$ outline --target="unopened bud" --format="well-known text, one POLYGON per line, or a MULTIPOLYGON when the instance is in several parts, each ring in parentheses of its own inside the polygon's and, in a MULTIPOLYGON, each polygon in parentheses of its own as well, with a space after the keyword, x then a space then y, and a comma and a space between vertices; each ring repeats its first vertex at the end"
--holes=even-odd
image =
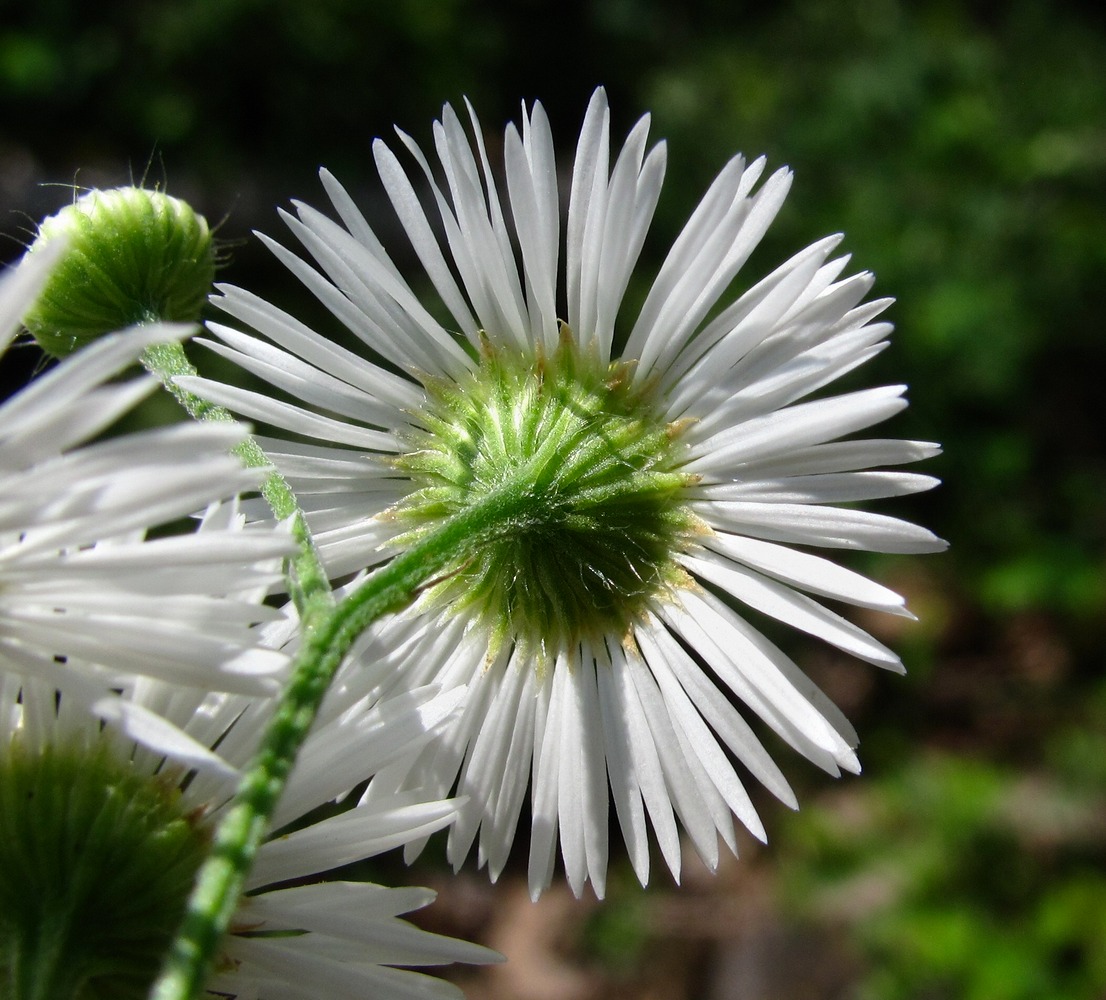
POLYGON ((68 245, 34 307, 22 318, 25 325, 45 351, 63 358, 101 335, 139 323, 161 321, 196 322, 211 290, 215 267, 213 242, 206 220, 185 202, 157 191, 131 187, 106 190, 93 190, 42 223, 31 253, 60 238, 68 245))

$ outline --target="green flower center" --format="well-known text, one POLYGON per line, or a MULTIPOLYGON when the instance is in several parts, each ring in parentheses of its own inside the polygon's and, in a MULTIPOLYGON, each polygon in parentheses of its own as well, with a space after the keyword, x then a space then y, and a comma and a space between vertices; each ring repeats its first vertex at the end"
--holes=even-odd
POLYGON ((681 472, 680 426, 662 420, 647 388, 633 387, 627 363, 604 364, 583 354, 564 325, 560 344, 552 356, 522 357, 485 344, 478 366, 460 381, 426 380, 427 403, 419 418, 422 429, 411 434, 410 449, 396 464, 418 487, 393 513, 415 527, 396 541, 409 542, 430 527, 513 483, 524 501, 506 522, 431 587, 432 597, 456 613, 467 613, 489 632, 492 649, 509 640, 551 661, 560 653, 575 651, 581 641, 618 640, 681 575, 673 555, 698 528, 682 499, 692 477, 681 472))
POLYGON ((93 751, 55 746, 32 753, 17 738, 0 761, 0 996, 14 1000, 137 1000, 146 996, 182 917, 192 882, 207 849, 207 837, 182 810, 178 792, 163 780, 135 773, 133 767, 103 746, 93 751))

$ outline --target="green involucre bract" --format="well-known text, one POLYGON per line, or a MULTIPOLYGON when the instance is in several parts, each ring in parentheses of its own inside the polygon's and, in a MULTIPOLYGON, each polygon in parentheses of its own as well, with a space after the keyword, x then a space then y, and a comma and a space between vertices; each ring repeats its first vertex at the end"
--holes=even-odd
POLYGON ((16 738, 0 760, 0 995, 18 1000, 133 1000, 144 999, 180 921, 192 882, 207 849, 207 838, 192 817, 182 811, 179 794, 170 782, 139 773, 101 742, 95 749, 55 746, 33 751, 16 738))
POLYGON ((551 355, 522 356, 484 342, 478 367, 459 381, 425 378, 427 402, 409 439, 410 450, 395 462, 418 488, 387 515, 412 523, 412 529, 394 541, 405 545, 431 526, 512 481, 530 499, 501 531, 442 576, 430 595, 453 613, 466 612, 490 633, 492 651, 508 640, 550 660, 587 640, 601 646, 605 638, 623 636, 655 600, 683 578, 673 556, 700 527, 683 502, 684 491, 696 478, 680 471, 682 425, 666 423, 652 404, 649 388, 633 388, 629 364, 604 362, 582 351, 564 324, 560 344, 551 355))

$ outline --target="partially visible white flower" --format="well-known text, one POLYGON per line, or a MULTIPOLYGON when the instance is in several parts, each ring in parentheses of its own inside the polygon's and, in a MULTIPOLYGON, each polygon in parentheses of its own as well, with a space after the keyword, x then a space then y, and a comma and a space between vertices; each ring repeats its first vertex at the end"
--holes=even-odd
POLYGON ((735 609, 782 621, 880 667, 901 671, 898 656, 816 598, 907 615, 899 595, 808 550, 822 548, 922 553, 945 547, 930 531, 853 504, 929 489, 934 478, 885 468, 934 456, 934 444, 853 436, 904 409, 902 385, 827 396, 820 390, 884 350, 891 326, 876 320, 890 300, 863 301, 874 281, 868 272, 844 277, 848 256, 832 257, 840 236, 815 242, 732 300, 727 291, 785 200, 792 175, 737 156, 723 168, 676 239, 635 319, 622 304, 660 194, 666 157, 664 144, 648 147, 649 118, 637 122, 620 151, 612 147, 606 98, 600 90, 589 105, 576 150, 564 230, 553 142, 540 104, 504 134, 503 182, 491 165, 477 118, 469 108, 474 141, 450 106, 433 128, 438 173, 412 138, 398 134, 417 167, 415 181, 381 140, 374 145, 377 171, 438 301, 424 305, 345 190, 325 171, 321 177, 341 223, 303 204, 284 218, 318 267, 267 239, 277 256, 365 346, 365 357, 340 346, 253 294, 227 286, 216 304, 259 336, 214 324, 215 349, 278 389, 272 396, 203 380, 188 380, 188 388, 311 442, 267 441, 265 445, 301 500, 327 565, 335 576, 382 564, 458 512, 516 482, 530 504, 477 550, 445 569, 409 613, 379 623, 364 643, 366 658, 390 659, 406 682, 468 686, 465 708, 440 741, 382 771, 368 788, 367 803, 415 788, 432 797, 455 789, 466 799, 449 839, 449 858, 460 866, 479 835, 479 859, 496 878, 507 860, 528 787, 531 791, 530 886, 536 895, 552 878, 558 843, 570 885, 578 894, 588 879, 602 896, 608 857, 608 795, 641 882, 649 875, 649 825, 674 876, 680 873, 679 823, 712 867, 721 841, 736 852, 735 815, 758 839, 766 837, 733 759, 789 806, 796 803, 788 783, 736 706, 739 702, 794 749, 832 774, 859 769, 852 726, 804 674, 735 609))
MULTIPOLYGON (((178 531, 152 538, 146 532, 189 518, 213 502, 258 489, 261 472, 245 469, 229 450, 245 437, 245 428, 233 423, 190 423, 93 441, 157 385, 151 377, 112 381, 151 345, 184 336, 188 329, 156 324, 105 337, 61 363, 0 405, 0 675, 41 679, 98 714, 118 713, 119 705, 110 706, 111 693, 133 675, 156 677, 199 690, 271 692, 288 660, 281 653, 259 647, 253 626, 277 614, 259 600, 280 578, 280 559, 294 548, 285 530, 238 530, 233 524, 209 522, 202 531, 178 531)), ((31 254, 0 280, 0 353, 10 344, 27 309, 55 263, 55 249, 31 254)))
MULTIPOLYGON (((183 738, 164 757, 91 718, 84 708, 39 679, 0 675, 0 804, 16 795, 27 769, 48 767, 23 815, 23 825, 0 821, 0 902, 23 899, 0 916, 0 939, 12 946, 0 952, 0 987, 13 955, 34 954, 35 943, 19 948, 21 922, 54 928, 65 962, 80 964, 93 944, 97 950, 83 970, 97 995, 144 996, 182 912, 192 876, 235 788, 238 770, 252 757, 275 702, 230 694, 207 694, 148 678, 137 678, 120 692, 119 701, 167 720, 183 738), (42 855, 26 837, 47 845, 74 835, 73 823, 87 819, 80 852, 42 855), (44 921, 54 898, 30 889, 44 878, 57 879, 64 920, 44 921), (118 808, 122 796, 161 804, 136 816, 118 808), (33 860, 20 867, 12 859, 40 857, 50 872, 33 860), (130 888, 122 902, 117 899, 120 885, 130 888)), ((349 791, 351 773, 365 778, 397 756, 419 751, 456 706, 461 693, 424 688, 380 700, 367 689, 352 718, 326 711, 302 748, 275 821, 276 833, 262 846, 204 995, 260 1000, 460 997, 456 987, 410 968, 499 959, 485 948, 419 930, 397 917, 429 904, 435 893, 423 888, 389 888, 369 883, 319 880, 331 869, 369 857, 440 829, 453 818, 456 803, 401 794, 388 802, 323 817, 312 811, 349 791)), ((361 671, 372 688, 374 671, 361 671)))

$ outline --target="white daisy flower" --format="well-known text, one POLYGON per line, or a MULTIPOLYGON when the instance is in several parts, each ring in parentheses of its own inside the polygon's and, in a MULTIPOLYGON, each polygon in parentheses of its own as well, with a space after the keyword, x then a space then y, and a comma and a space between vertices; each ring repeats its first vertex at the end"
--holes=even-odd
MULTIPOLYGON (((173 723, 182 738, 166 755, 150 752, 97 720, 41 679, 0 675, 0 992, 5 996, 109 996, 123 1000, 145 998, 180 922, 192 882, 237 782, 237 770, 251 758, 274 703, 237 695, 204 693, 142 677, 122 690, 119 699, 173 723), (30 981, 38 991, 20 991, 30 981)), ((360 707, 355 718, 324 718, 305 743, 278 812, 275 834, 263 845, 202 996, 262 1000, 460 997, 459 989, 410 967, 494 961, 499 956, 481 947, 419 930, 398 917, 430 903, 435 893, 424 888, 388 888, 370 883, 318 880, 324 872, 432 833, 453 819, 454 802, 425 802, 413 794, 323 818, 313 810, 348 790, 351 756, 363 778, 399 754, 417 752, 456 705, 459 695, 426 688, 360 707)))
MULTIPOLYGON (((240 531, 231 523, 148 538, 145 532, 189 517, 212 502, 258 487, 259 472, 245 469, 228 450, 244 438, 245 429, 235 424, 185 424, 88 443, 157 385, 152 378, 110 381, 152 344, 184 336, 186 328, 154 325, 106 337, 63 362, 0 405, 0 674, 39 678, 65 692, 67 699, 152 737, 157 723, 133 707, 113 703, 111 693, 131 674, 156 677, 205 690, 267 692, 274 689, 288 659, 274 650, 259 648, 252 626, 277 614, 258 600, 233 595, 279 582, 280 558, 293 549, 287 531, 240 531)), ((0 352, 6 349, 55 262, 56 250, 31 254, 0 280, 0 352)))
POLYGON ((561 195, 548 120, 538 103, 504 134, 503 177, 492 168, 476 116, 469 107, 474 142, 450 106, 433 128, 438 174, 410 136, 398 136, 417 167, 414 180, 382 140, 373 145, 379 177, 436 296, 424 304, 344 189, 325 171, 321 177, 341 223, 303 204, 285 218, 316 266, 267 239, 276 254, 365 347, 362 354, 339 345, 246 290, 223 286, 219 307, 255 334, 213 324, 214 348, 291 397, 291 401, 199 379, 187 387, 299 438, 263 443, 300 498, 330 571, 337 576, 381 564, 455 514, 507 488, 518 488, 503 528, 439 575, 410 611, 377 624, 363 644, 366 658, 387 657, 408 682, 469 686, 464 709, 442 739, 382 771, 369 787, 368 802, 410 789, 465 797, 447 849, 458 866, 479 838, 479 859, 496 878, 506 862, 529 784, 531 789, 530 886, 536 896, 551 880, 559 843, 569 883, 578 894, 588 879, 601 897, 607 868, 609 799, 641 883, 649 877, 648 819, 669 870, 680 875, 680 823, 707 865, 717 864, 720 839, 735 851, 734 816, 760 840, 766 836, 733 761, 793 807, 793 791, 743 716, 750 712, 802 754, 832 774, 858 770, 855 732, 837 709, 739 610, 785 622, 878 666, 901 671, 898 656, 816 598, 906 615, 901 597, 809 550, 817 547, 917 553, 944 548, 930 531, 851 504, 929 489, 934 478, 885 468, 936 455, 936 444, 852 436, 904 408, 902 385, 829 396, 819 390, 882 351, 891 327, 876 319, 890 300, 863 301, 874 280, 866 272, 842 278, 849 258, 832 256, 840 236, 816 242, 731 300, 731 283, 783 203, 792 175, 737 156, 724 167, 675 241, 636 317, 624 315, 623 299, 661 191, 666 147, 648 145, 648 116, 634 126, 621 150, 612 150, 606 99, 600 90, 588 107, 572 166, 561 273, 561 195))

